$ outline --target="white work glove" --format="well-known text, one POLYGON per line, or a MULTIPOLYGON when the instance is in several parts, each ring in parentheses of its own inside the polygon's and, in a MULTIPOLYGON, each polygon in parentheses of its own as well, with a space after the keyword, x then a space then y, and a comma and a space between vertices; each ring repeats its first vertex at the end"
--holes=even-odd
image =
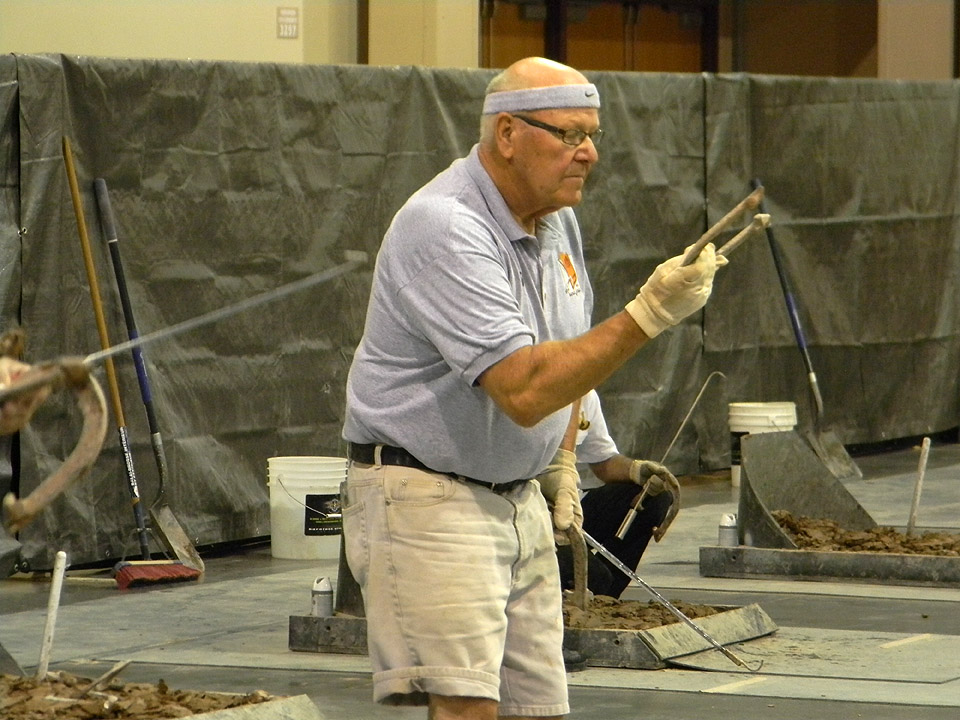
POLYGON ((727 257, 717 255, 713 244, 709 243, 702 250, 695 261, 686 267, 681 267, 683 254, 672 258, 659 265, 647 280, 635 298, 626 305, 626 310, 649 338, 653 338, 667 328, 678 323, 686 317, 702 308, 711 294, 714 275, 718 267, 726 265, 727 257))
POLYGON ((571 526, 575 526, 578 530, 582 530, 583 522, 583 514, 580 502, 579 487, 579 476, 576 466, 576 456, 574 452, 558 449, 552 461, 537 478, 543 495, 552 506, 553 525, 558 532, 554 534, 559 540, 571 526))
POLYGON ((641 486, 647 486, 646 495, 652 497, 658 495, 667 489, 662 478, 672 477, 670 471, 663 465, 654 461, 636 459, 630 465, 629 474, 632 481, 641 486))

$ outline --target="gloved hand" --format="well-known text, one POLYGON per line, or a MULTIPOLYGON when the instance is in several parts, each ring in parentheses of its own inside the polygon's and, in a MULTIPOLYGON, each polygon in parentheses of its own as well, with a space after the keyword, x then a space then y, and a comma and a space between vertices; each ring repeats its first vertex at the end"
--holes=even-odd
POLYGON ((713 279, 717 268, 727 264, 727 258, 716 254, 714 244, 708 243, 692 264, 681 267, 683 254, 672 258, 659 265, 647 280, 635 298, 626 305, 626 310, 650 339, 667 328, 678 323, 704 306, 711 293, 713 279))
POLYGON ((583 514, 580 502, 579 489, 579 476, 576 466, 576 454, 570 451, 558 449, 552 461, 537 478, 543 495, 552 506, 553 525, 558 532, 557 537, 564 535, 566 530, 572 526, 582 531, 583 521, 583 514))
POLYGON ((662 464, 655 461, 636 459, 631 464, 629 471, 630 478, 635 483, 642 486, 647 485, 647 496, 657 496, 667 488, 662 478, 674 478, 671 472, 662 464))
POLYGON ((669 492, 671 496, 671 502, 663 519, 653 530, 653 538, 659 543, 680 509, 680 486, 675 476, 663 464, 652 461, 639 459, 632 462, 629 471, 629 476, 634 483, 643 486, 643 490, 635 497, 631 504, 635 506, 644 496, 655 496, 665 491, 669 492))

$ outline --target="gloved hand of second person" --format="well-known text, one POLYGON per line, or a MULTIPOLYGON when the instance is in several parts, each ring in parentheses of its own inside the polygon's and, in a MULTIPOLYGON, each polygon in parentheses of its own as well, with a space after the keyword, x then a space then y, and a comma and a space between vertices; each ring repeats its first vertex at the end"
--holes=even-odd
POLYGON ((553 525, 560 535, 573 525, 579 530, 583 527, 583 514, 580 502, 579 487, 579 476, 576 466, 576 456, 574 452, 558 449, 552 461, 537 478, 544 496, 552 506, 553 525))
POLYGON ((626 310, 649 338, 653 338, 667 328, 678 323, 704 306, 711 293, 713 279, 717 268, 727 264, 726 257, 717 255, 713 244, 709 243, 703 249, 694 262, 687 266, 681 266, 683 254, 672 258, 659 265, 643 285, 635 298, 626 305, 626 310))
POLYGON ((642 486, 647 486, 647 496, 655 496, 666 490, 665 480, 673 479, 674 484, 676 480, 667 467, 660 463, 648 460, 634 459, 630 466, 629 473, 632 482, 642 486))

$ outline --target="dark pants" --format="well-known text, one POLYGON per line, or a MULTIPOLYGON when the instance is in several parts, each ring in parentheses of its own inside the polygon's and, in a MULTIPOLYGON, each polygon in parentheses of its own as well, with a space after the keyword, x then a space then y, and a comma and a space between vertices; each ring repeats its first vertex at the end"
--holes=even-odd
MULTIPOLYGON (((665 492, 653 497, 646 497, 623 541, 617 538, 616 533, 629 509, 640 491, 640 487, 632 483, 609 483, 586 492, 581 501, 584 515, 584 530, 632 570, 636 569, 651 537, 653 529, 663 521, 672 501, 670 493, 665 492)), ((618 598, 631 581, 622 571, 597 553, 589 552, 588 557, 588 588, 595 595, 605 595, 618 598)), ((574 589, 574 578, 572 553, 569 546, 558 546, 558 557, 562 586, 566 590, 574 589)))

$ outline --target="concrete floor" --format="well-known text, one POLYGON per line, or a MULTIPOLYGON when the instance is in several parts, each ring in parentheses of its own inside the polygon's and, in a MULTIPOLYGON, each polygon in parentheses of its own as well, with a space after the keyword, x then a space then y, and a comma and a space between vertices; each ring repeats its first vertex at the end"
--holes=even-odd
MULTIPOLYGON (((729 605, 759 604, 780 628, 772 635, 732 647, 743 660, 765 662, 758 673, 745 672, 714 650, 683 659, 686 666, 653 671, 592 668, 568 675, 573 718, 645 719, 716 718, 922 719, 960 717, 960 589, 876 583, 758 579, 703 578, 699 573, 699 547, 716 544, 720 514, 737 510, 737 493, 726 475, 684 480, 684 507, 662 543, 648 549, 638 573, 670 600, 729 605)), ((95 573, 67 573, 49 668, 95 678, 121 659, 133 661, 120 677, 127 681, 165 682, 175 688, 230 692, 261 690, 277 695, 308 694, 326 718, 425 718, 425 709, 382 708, 373 704, 366 657, 290 652, 287 637, 290 615, 309 615, 311 586, 318 575, 336 578, 337 562, 274 559, 267 544, 254 544, 206 556, 207 572, 203 581, 118 591, 110 579, 95 573)), ((878 523, 905 526, 916 476, 918 449, 911 448, 856 458, 865 478, 845 481, 847 488, 878 523)), ((17 577, 0 581, 0 642, 28 674, 37 666, 49 589, 48 580, 17 577)), ((960 528, 960 445, 933 445, 927 469, 918 526, 960 528)), ((624 598, 647 601, 644 589, 630 588, 624 598)))

